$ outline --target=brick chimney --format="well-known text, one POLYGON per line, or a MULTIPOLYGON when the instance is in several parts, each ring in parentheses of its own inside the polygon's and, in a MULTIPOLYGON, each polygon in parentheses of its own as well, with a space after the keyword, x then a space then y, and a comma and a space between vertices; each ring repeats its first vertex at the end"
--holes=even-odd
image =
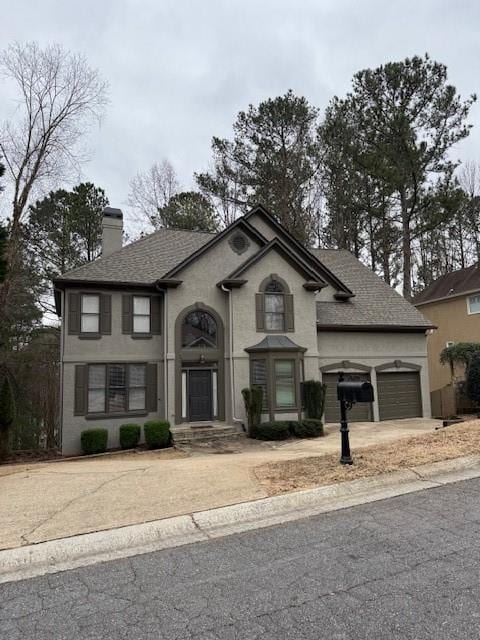
POLYGON ((103 211, 102 228, 102 257, 105 257, 122 248, 123 230, 123 213, 119 208, 105 207, 103 211))

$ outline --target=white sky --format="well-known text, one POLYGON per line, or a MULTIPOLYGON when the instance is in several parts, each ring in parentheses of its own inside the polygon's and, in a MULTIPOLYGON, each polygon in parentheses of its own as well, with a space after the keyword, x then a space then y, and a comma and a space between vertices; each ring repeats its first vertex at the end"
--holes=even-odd
MULTIPOLYGON (((0 0, 0 48, 13 41, 37 40, 42 44, 57 42, 74 51, 81 51, 109 82, 111 102, 104 123, 89 142, 94 156, 84 168, 84 177, 105 189, 112 205, 127 209, 128 182, 134 174, 166 156, 173 163, 184 189, 193 187, 192 173, 208 168, 212 135, 229 136, 237 112, 268 97, 284 94, 289 88, 323 110, 333 95, 344 95, 356 70, 426 52, 449 67, 449 80, 465 96, 480 89, 480 3, 473 0, 403 0, 399 2, 372 0, 127 0, 0 0)), ((480 105, 472 108, 470 121, 475 125, 469 138, 458 146, 457 155, 463 159, 480 159, 480 105)), ((0 120, 11 106, 5 98, 0 101, 0 120)))

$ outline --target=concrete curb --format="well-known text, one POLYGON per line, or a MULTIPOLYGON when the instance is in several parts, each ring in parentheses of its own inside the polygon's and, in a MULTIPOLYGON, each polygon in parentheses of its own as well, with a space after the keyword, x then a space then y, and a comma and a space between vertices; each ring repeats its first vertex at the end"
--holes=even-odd
POLYGON ((480 456, 471 456, 452 460, 424 465, 391 473, 252 501, 151 522, 53 540, 14 549, 0 551, 0 583, 22 580, 49 573, 54 573, 97 563, 189 544, 295 520, 464 480, 480 477, 480 456))

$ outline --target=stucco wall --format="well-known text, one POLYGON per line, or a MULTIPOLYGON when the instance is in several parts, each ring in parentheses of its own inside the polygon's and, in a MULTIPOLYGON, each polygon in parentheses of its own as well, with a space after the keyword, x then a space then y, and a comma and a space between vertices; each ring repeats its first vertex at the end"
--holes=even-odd
MULTIPOLYGON (((319 367, 323 367, 346 360, 371 367, 371 381, 375 391, 374 414, 374 420, 379 420, 378 401, 376 390, 376 376, 375 367, 398 360, 420 366, 420 381, 422 397, 422 408, 424 417, 431 417, 428 371, 427 347, 426 336, 422 333, 391 333, 347 332, 318 332, 319 367)), ((408 371, 409 369, 391 367, 392 371, 408 371)), ((338 370, 350 371, 339 366, 338 370)))
MULTIPOLYGON (((80 435, 82 430, 94 427, 108 428, 109 433, 108 448, 119 447, 119 426, 127 422, 143 425, 146 420, 163 417, 163 335, 155 335, 148 339, 138 339, 122 334, 122 292, 111 291, 112 304, 111 311, 112 324, 111 335, 104 335, 97 339, 83 339, 76 335, 69 335, 68 330, 68 295, 63 298, 64 305, 62 315, 67 322, 63 323, 64 329, 62 335, 64 342, 62 376, 63 399, 61 408, 62 422, 62 451, 65 456, 80 453, 80 435), (133 362, 157 363, 158 397, 159 401, 158 411, 141 417, 101 418, 91 419, 81 416, 74 416, 74 384, 75 364, 114 362, 124 363, 133 362)), ((98 289, 70 289, 69 292, 89 292, 100 293, 98 289)))
MULTIPOLYGON (((452 299, 420 306, 419 310, 438 328, 429 335, 427 341, 430 378, 430 387, 432 391, 441 388, 451 382, 450 366, 440 364, 440 353, 449 341, 458 342, 480 342, 480 314, 468 314, 467 301, 467 296, 460 296, 452 299)), ((455 374, 463 378, 462 369, 456 369, 455 374)))

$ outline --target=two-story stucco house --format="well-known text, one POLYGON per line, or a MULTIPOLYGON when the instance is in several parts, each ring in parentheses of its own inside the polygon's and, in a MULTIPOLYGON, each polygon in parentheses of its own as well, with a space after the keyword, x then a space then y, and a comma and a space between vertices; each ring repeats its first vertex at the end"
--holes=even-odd
POLYGON ((120 209, 105 209, 102 258, 65 274, 55 281, 57 308, 62 320, 61 360, 62 450, 65 455, 79 452, 81 430, 99 425, 109 429, 109 447, 118 447, 118 427, 127 421, 142 424, 146 419, 168 418, 174 433, 198 425, 227 425, 239 430, 246 421, 241 390, 254 383, 264 388, 264 419, 295 419, 301 415, 301 380, 322 379, 328 383, 325 421, 338 420, 335 386, 339 370, 371 381, 375 391, 375 403, 353 408, 352 420, 377 420, 430 415, 426 336, 430 321, 345 250, 307 250, 288 234, 272 215, 259 205, 216 235, 178 230, 160 230, 122 248, 122 215, 120 209))

